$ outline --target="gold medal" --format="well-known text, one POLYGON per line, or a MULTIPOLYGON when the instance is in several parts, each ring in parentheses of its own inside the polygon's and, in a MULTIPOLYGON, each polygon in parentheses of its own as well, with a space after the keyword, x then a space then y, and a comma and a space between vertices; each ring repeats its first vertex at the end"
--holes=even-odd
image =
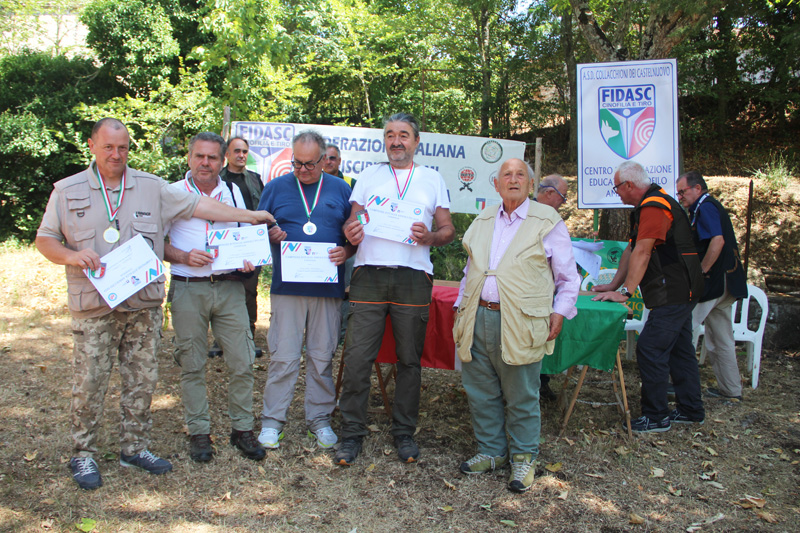
POLYGON ((116 243, 120 239, 120 234, 118 230, 112 226, 106 229, 103 234, 103 237, 106 242, 110 244, 116 243))

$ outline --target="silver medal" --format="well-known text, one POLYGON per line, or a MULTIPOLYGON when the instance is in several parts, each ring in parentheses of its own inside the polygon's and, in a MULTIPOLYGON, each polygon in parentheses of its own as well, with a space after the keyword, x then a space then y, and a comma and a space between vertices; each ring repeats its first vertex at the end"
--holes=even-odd
POLYGON ((104 231, 103 236, 104 240, 108 243, 112 244, 117 242, 120 238, 120 234, 118 230, 113 227, 109 227, 104 231))
POLYGON ((306 235, 312 235, 316 233, 317 229, 316 225, 313 223, 309 221, 303 226, 303 230, 306 235))

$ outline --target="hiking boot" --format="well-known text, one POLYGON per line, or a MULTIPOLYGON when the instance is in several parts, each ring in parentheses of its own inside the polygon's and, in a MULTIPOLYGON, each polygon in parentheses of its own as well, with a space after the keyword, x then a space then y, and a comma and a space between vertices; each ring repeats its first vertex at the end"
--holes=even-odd
POLYGON ((211 436, 207 434, 190 435, 190 455, 191 459, 197 462, 209 462, 212 458, 214 454, 210 437, 211 436))
POLYGON ((172 464, 167 460, 157 457, 146 449, 133 456, 129 456, 121 452, 120 455, 120 465, 124 467, 129 467, 134 466, 142 469, 152 474, 157 475, 163 474, 172 470, 172 464))
POLYGON ((362 447, 362 437, 345 437, 342 441, 334 456, 334 464, 344 466, 352 466, 362 447))
POLYGON ((719 398, 732 401, 736 401, 740 402, 743 401, 743 397, 741 395, 737 396, 730 396, 723 393, 720 389, 708 387, 705 392, 705 396, 712 398, 719 398))
POLYGON ((553 402, 557 400, 557 395, 553 392, 548 383, 546 383, 541 385, 539 393, 540 395, 540 400, 546 402, 553 402))
POLYGON ((668 417, 671 423, 685 424, 690 424, 695 423, 699 425, 704 425, 704 419, 692 419, 682 413, 677 409, 673 409, 670 413, 668 417))
POLYGON ((535 472, 535 463, 532 459, 532 454, 514 454, 511 463, 511 467, 512 471, 509 480, 508 489, 517 493, 522 493, 528 491, 533 483, 535 472))
POLYGON ((491 472, 506 465, 508 461, 508 455, 494 456, 479 453, 460 465, 460 470, 462 473, 470 475, 491 472))
POLYGON ((92 457, 73 457, 70 461, 70 466, 74 479, 81 489, 92 490, 96 489, 102 485, 102 481, 97 464, 92 457))
POLYGON ((398 456, 401 461, 408 463, 414 462, 418 459, 420 452, 418 447, 411 435, 398 435, 394 437, 394 444, 397 449, 398 456))
POLYGON ((257 461, 264 459, 266 454, 265 450, 261 447, 252 430, 240 431, 232 429, 230 437, 230 443, 238 448, 246 458, 257 461))
MULTIPOLYGON (((670 417, 668 416, 659 421, 650 420, 647 416, 640 416, 638 419, 631 421, 631 430, 637 433, 641 433, 664 432, 669 430, 671 426, 670 421, 670 417)), ((623 422, 623 426, 627 429, 627 425, 623 422)))
POLYGON ((338 442, 338 438, 329 425, 318 429, 312 432, 310 429, 308 432, 308 437, 315 438, 317 446, 325 449, 330 448, 338 442))
POLYGON ((276 449, 280 446, 279 441, 284 438, 284 432, 280 430, 272 428, 262 428, 257 441, 265 448, 276 449))

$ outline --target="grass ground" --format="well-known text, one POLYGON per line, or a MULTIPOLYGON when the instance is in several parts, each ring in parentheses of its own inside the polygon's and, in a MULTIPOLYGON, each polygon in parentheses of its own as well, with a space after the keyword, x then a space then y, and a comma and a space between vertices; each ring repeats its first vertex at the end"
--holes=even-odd
MULTIPOLYGON (((160 382, 153 404, 154 423, 152 451, 173 461, 175 471, 159 478, 118 466, 119 380, 115 373, 106 399, 106 414, 101 433, 103 488, 92 492, 81 491, 71 479, 67 465, 72 449, 68 428, 72 343, 63 270, 46 262, 32 247, 0 247, 0 391, 0 531, 76 531, 76 522, 96 531, 166 532, 267 531, 534 531, 685 531, 698 526, 704 531, 800 531, 800 353, 765 351, 759 389, 746 389, 744 403, 731 405, 708 399, 705 426, 674 428, 670 432, 626 439, 615 408, 598 405, 612 400, 608 384, 586 386, 581 397, 596 404, 579 404, 564 439, 557 439, 560 415, 557 405, 544 403, 541 455, 533 490, 521 496, 506 491, 507 471, 467 478, 458 473, 458 464, 475 452, 468 408, 457 372, 424 369, 419 441, 423 453, 419 464, 405 465, 396 461, 385 415, 373 414, 372 432, 356 465, 347 469, 331 466, 331 453, 318 450, 305 437, 302 409, 302 377, 291 410, 292 421, 283 444, 260 464, 243 459, 227 443, 228 424, 225 405, 226 371, 220 359, 210 360, 208 370, 212 425, 218 454, 210 464, 196 465, 189 459, 179 392, 179 374, 171 354, 171 329, 166 329, 160 357, 160 382)), ((638 414, 638 374, 634 362, 624 362, 632 413, 638 414)), ((257 359, 254 403, 259 406, 269 363, 257 359)), ((258 342, 264 347, 269 303, 261 297, 258 342)), ((713 383, 713 373, 705 366, 700 372, 705 385, 713 383)), ((381 405, 375 387, 371 403, 381 405)), ((561 377, 554 379, 554 389, 559 390, 561 377)))

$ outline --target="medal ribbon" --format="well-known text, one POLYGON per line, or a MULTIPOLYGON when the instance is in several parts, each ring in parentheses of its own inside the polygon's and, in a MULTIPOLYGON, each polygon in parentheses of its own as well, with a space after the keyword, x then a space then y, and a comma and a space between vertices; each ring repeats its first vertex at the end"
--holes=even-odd
POLYGON ((398 194, 398 199, 403 200, 407 192, 413 176, 415 168, 415 166, 412 162, 412 167, 408 175, 404 186, 401 190, 397 173, 393 166, 390 167, 395 178, 398 194))
POLYGON ((325 176, 321 175, 312 205, 309 207, 308 201, 305 195, 302 187, 300 183, 299 179, 296 178, 296 182, 302 198, 307 217, 309 221, 312 213, 316 206, 320 195, 324 177, 325 176))
MULTIPOLYGON (((199 189, 194 182, 193 178, 187 177, 185 180, 186 187, 188 191, 197 194, 201 196, 205 196, 212 197, 209 195, 207 195, 200 190, 199 189)), ((208 232, 209 226, 213 227, 214 221, 206 220, 206 230, 208 232)), ((213 198, 219 202, 222 196, 222 191, 215 196, 213 198)))
POLYGON ((708 193, 705 193, 700 199, 695 207, 690 225, 693 227, 695 223, 699 209, 702 204, 709 195, 708 193))
POLYGON ((123 173, 120 185, 120 191, 115 208, 112 208, 110 198, 103 179, 95 164, 95 172, 99 182, 103 195, 104 206, 105 206, 109 222, 113 222, 117 215, 120 207, 123 201, 125 190, 126 178, 125 171, 123 173))

